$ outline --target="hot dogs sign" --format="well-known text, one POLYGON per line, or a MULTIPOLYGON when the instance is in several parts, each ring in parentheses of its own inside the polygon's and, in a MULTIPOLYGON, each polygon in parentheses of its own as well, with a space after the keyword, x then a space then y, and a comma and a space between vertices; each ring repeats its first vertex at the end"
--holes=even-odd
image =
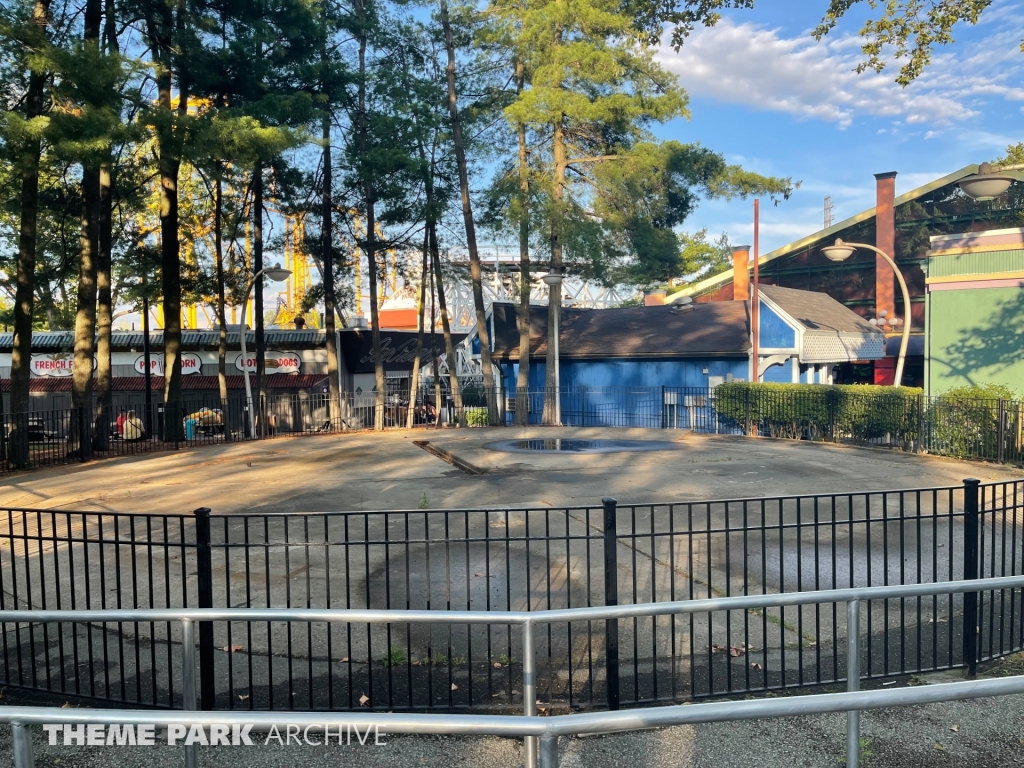
MULTIPOLYGON (((280 374, 297 373, 300 369, 302 359, 297 353, 285 351, 265 351, 265 368, 267 374, 280 374)), ((235 366, 238 371, 256 372, 256 353, 250 350, 247 354, 247 362, 243 368, 242 354, 238 354, 235 359, 235 366)))

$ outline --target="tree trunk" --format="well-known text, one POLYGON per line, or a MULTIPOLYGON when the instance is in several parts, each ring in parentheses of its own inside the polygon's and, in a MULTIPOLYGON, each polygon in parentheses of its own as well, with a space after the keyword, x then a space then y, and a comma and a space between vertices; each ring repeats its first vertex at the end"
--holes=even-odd
MULTIPOLYGON (((97 450, 108 450, 113 414, 111 340, 113 309, 111 274, 112 266, 113 164, 109 154, 100 165, 99 192, 99 223, 97 273, 97 340, 96 344, 97 362, 96 382, 97 392, 97 410, 94 441, 97 450)), ((114 0, 105 0, 104 26, 103 35, 107 55, 116 55, 119 51, 116 27, 116 9, 114 0)))
POLYGON ((83 459, 91 455, 91 439, 89 425, 93 415, 93 367, 95 352, 99 199, 99 170, 95 167, 85 167, 82 174, 82 191, 83 199, 81 229, 81 240, 74 341, 71 404, 73 409, 71 430, 72 434, 70 450, 83 459))
POLYGON ((164 355, 164 439, 176 442, 182 438, 181 375, 181 284, 179 228, 179 202, 180 140, 174 124, 187 118, 188 98, 188 85, 179 69, 177 86, 178 106, 175 116, 172 90, 175 32, 180 32, 184 22, 180 16, 175 20, 173 7, 167 4, 158 4, 153 14, 147 20, 147 40, 152 56, 158 108, 162 114, 161 127, 156 131, 157 161, 160 184, 160 233, 164 355))
POLYGON ((218 162, 217 166, 215 184, 214 232, 217 292, 217 315, 219 328, 218 339, 218 381, 225 440, 231 440, 229 412, 229 399, 226 370, 227 336, 225 275, 223 261, 223 242, 222 231, 223 225, 222 164, 218 162))
POLYGON ((99 178, 99 225, 96 281, 97 299, 96 322, 97 329, 96 352, 97 363, 96 376, 97 409, 95 425, 94 444, 97 450, 109 449, 110 429, 113 413, 111 340, 113 307, 111 284, 112 253, 112 190, 111 163, 105 162, 100 165, 99 178))
MULTIPOLYGON (((564 197, 564 186, 567 164, 563 122, 560 118, 554 125, 553 136, 553 150, 554 168, 552 193, 554 205, 550 234, 550 247, 551 251, 550 272, 561 273, 563 269, 561 231, 562 204, 564 197)), ((548 319, 548 339, 545 363, 545 386, 546 392, 543 421, 549 425, 556 423, 555 408, 555 398, 560 397, 560 392, 556 391, 556 364, 552 332, 559 327, 561 298, 561 284, 549 286, 548 319)))
POLYGON ((448 105, 459 179, 461 203, 470 261, 470 270, 481 356, 481 363, 488 414, 488 423, 493 426, 498 424, 499 418, 491 357, 490 342, 482 289, 482 276, 471 204, 465 148, 458 108, 455 76, 456 64, 454 44, 448 11, 447 0, 440 0, 440 14, 447 54, 447 85, 448 105))
MULTIPOLYGON (((321 225, 321 256, 323 269, 325 320, 325 335, 329 388, 328 409, 327 414, 333 429, 334 423, 332 416, 342 417, 336 321, 336 299, 333 254, 332 185, 331 116, 326 110, 322 118, 323 162, 323 181, 321 225)), ((326 49, 322 53, 322 65, 326 67, 326 49)))
POLYGON ((161 265, 164 323, 164 392, 165 414, 164 435, 166 440, 176 441, 182 438, 181 373, 181 299, 180 247, 178 232, 178 179, 180 162, 170 148, 161 147, 159 166, 161 181, 161 265))
MULTIPOLYGON (((517 128, 520 193, 519 226, 520 272, 520 298, 518 315, 519 345, 519 364, 516 393, 516 425, 527 426, 529 422, 529 407, 530 333, 530 300, 531 288, 529 238, 529 176, 526 128, 524 124, 519 124, 517 128)), ((516 66, 517 92, 521 92, 524 86, 525 75, 523 63, 519 61, 516 66)))
POLYGON ((415 417, 416 401, 419 388, 419 383, 421 363, 421 357, 423 349, 424 331, 425 296, 429 265, 429 233, 425 228, 421 267, 421 272, 417 311, 418 315, 416 352, 413 364, 410 387, 409 405, 406 426, 411 429, 415 423, 415 417))
POLYGON ((428 221, 429 246, 431 253, 439 307, 441 316, 446 357, 448 362, 450 387, 458 424, 462 425, 465 419, 457 368, 457 360, 452 342, 450 324, 444 289, 444 285, 436 233, 436 222, 428 221))
MULTIPOLYGON (((364 248, 368 264, 372 349, 375 371, 375 407, 374 430, 384 429, 384 409, 386 385, 380 337, 379 316, 377 300, 376 228, 373 184, 369 173, 368 152, 368 123, 366 109, 366 55, 367 41, 366 24, 360 26, 359 39, 358 136, 362 169, 366 216, 366 232, 364 248)), ((365 22, 365 6, 362 0, 357 0, 356 7, 359 18, 365 22)))
MULTIPOLYGON (((41 139, 35 133, 23 144, 18 160, 21 178, 20 216, 14 318, 14 335, 12 353, 10 410, 13 417, 8 458, 15 467, 26 467, 29 462, 29 450, 27 424, 30 407, 29 383, 31 372, 32 329, 34 306, 34 277, 37 236, 39 174, 41 139)), ((30 73, 26 102, 26 119, 30 121, 43 114, 46 73, 34 68, 30 73)), ((41 37, 45 40, 50 0, 35 0, 32 19, 41 37)))
MULTIPOLYGON (((265 423, 266 409, 264 402, 265 372, 264 299, 264 276, 260 273, 253 289, 254 296, 253 300, 255 331, 255 401, 257 434, 269 434, 265 423)), ((253 205, 253 275, 257 274, 264 269, 263 256, 263 162, 257 162, 254 170, 253 181, 254 200, 253 205)))
MULTIPOLYGON (((72 418, 72 441, 79 456, 84 459, 91 455, 91 424, 93 416, 93 367, 96 350, 95 346, 100 203, 100 164, 89 158, 82 163, 82 199, 81 240, 74 341, 74 351, 71 402, 74 412, 72 418)), ((86 49, 98 51, 102 8, 100 0, 87 0, 84 17, 84 41, 86 49)))

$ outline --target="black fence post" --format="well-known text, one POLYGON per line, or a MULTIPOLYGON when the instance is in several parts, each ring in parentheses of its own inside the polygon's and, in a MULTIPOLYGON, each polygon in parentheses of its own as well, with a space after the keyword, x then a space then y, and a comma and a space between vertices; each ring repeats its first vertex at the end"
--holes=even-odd
POLYGON ((829 420, 828 433, 828 440, 831 442, 838 442, 836 438, 835 420, 836 412, 836 401, 837 391, 833 388, 828 389, 828 416, 829 420))
MULTIPOLYGON (((205 507, 194 510, 197 545, 197 572, 199 608, 213 608, 213 598, 210 509, 205 507)), ((199 625, 200 696, 201 710, 213 710, 215 701, 214 648, 214 639, 213 622, 202 620, 199 625)))
MULTIPOLYGON (((971 478, 964 480, 964 580, 975 580, 979 578, 979 492, 980 480, 971 478)), ((967 668, 967 676, 971 679, 975 678, 978 656, 979 592, 964 593, 963 646, 964 663, 967 668)))
POLYGON ((749 388, 744 388, 745 404, 745 432, 747 437, 751 436, 752 427, 751 420, 751 408, 750 397, 751 393, 749 388))
MULTIPOLYGON (((617 567, 617 501, 611 497, 603 499, 604 518, 605 606, 613 606, 618 604, 617 567)), ((609 710, 619 710, 620 704, 618 626, 618 619, 607 619, 605 630, 607 698, 609 710)))
POLYGON ((925 449, 924 447, 925 427, 924 423, 925 395, 922 393, 917 396, 917 434, 916 453, 923 453, 925 449))
POLYGON ((997 450, 997 461, 1001 464, 1005 462, 1006 423, 1006 404, 1004 399, 1000 398, 997 405, 997 417, 998 421, 997 428, 997 439, 998 443, 997 450))

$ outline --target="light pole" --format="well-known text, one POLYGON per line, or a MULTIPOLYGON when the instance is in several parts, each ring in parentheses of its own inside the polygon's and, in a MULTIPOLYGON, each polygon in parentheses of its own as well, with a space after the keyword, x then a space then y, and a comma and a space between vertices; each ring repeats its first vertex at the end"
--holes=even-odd
MULTIPOLYGON (((900 286, 902 293, 906 317, 903 323, 903 330, 899 356, 896 368, 894 386, 902 387, 902 377, 908 345, 911 322, 911 307, 908 289, 901 272, 892 258, 882 250, 872 245, 861 243, 847 243, 838 238, 834 245, 822 247, 822 250, 826 257, 833 261, 840 262, 848 258, 858 248, 864 248, 870 250, 883 257, 892 268, 900 286)), ((879 315, 884 318, 884 313, 879 315)))
POLYGON ((291 270, 284 269, 278 266, 260 269, 250 280, 246 287, 241 308, 240 339, 242 366, 250 431, 250 437, 255 436, 255 422, 247 356, 246 335, 248 329, 244 327, 249 295, 261 275, 268 277, 271 281, 280 282, 287 279, 291 274, 291 270))
MULTIPOLYGON (((560 307, 556 307, 551 314, 554 320, 554 328, 549 330, 547 343, 552 344, 554 363, 554 373, 553 377, 555 385, 554 402, 554 426, 561 426, 560 411, 560 369, 559 342, 559 323, 560 307)), ((543 276, 543 280, 549 287, 549 306, 551 301, 552 289, 562 284, 564 276, 561 272, 553 271, 543 276)), ((530 354, 528 349, 525 354, 530 354)))

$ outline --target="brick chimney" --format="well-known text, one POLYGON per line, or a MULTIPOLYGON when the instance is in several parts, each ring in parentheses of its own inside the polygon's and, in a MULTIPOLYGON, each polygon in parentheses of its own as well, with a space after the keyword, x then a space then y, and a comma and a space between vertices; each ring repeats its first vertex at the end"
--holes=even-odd
POLYGON ((734 246, 733 251, 733 300, 738 301, 747 301, 750 296, 750 254, 751 246, 734 246))
POLYGON ((645 292, 644 299, 644 306, 661 306, 665 304, 666 292, 665 290, 659 290, 655 291, 645 292))
MULTIPOLYGON (((876 182, 876 247, 895 258, 895 179, 897 171, 875 174, 876 182)), ((895 276, 889 264, 881 257, 876 255, 875 288, 875 313, 885 310, 892 316, 895 311, 895 276)))

